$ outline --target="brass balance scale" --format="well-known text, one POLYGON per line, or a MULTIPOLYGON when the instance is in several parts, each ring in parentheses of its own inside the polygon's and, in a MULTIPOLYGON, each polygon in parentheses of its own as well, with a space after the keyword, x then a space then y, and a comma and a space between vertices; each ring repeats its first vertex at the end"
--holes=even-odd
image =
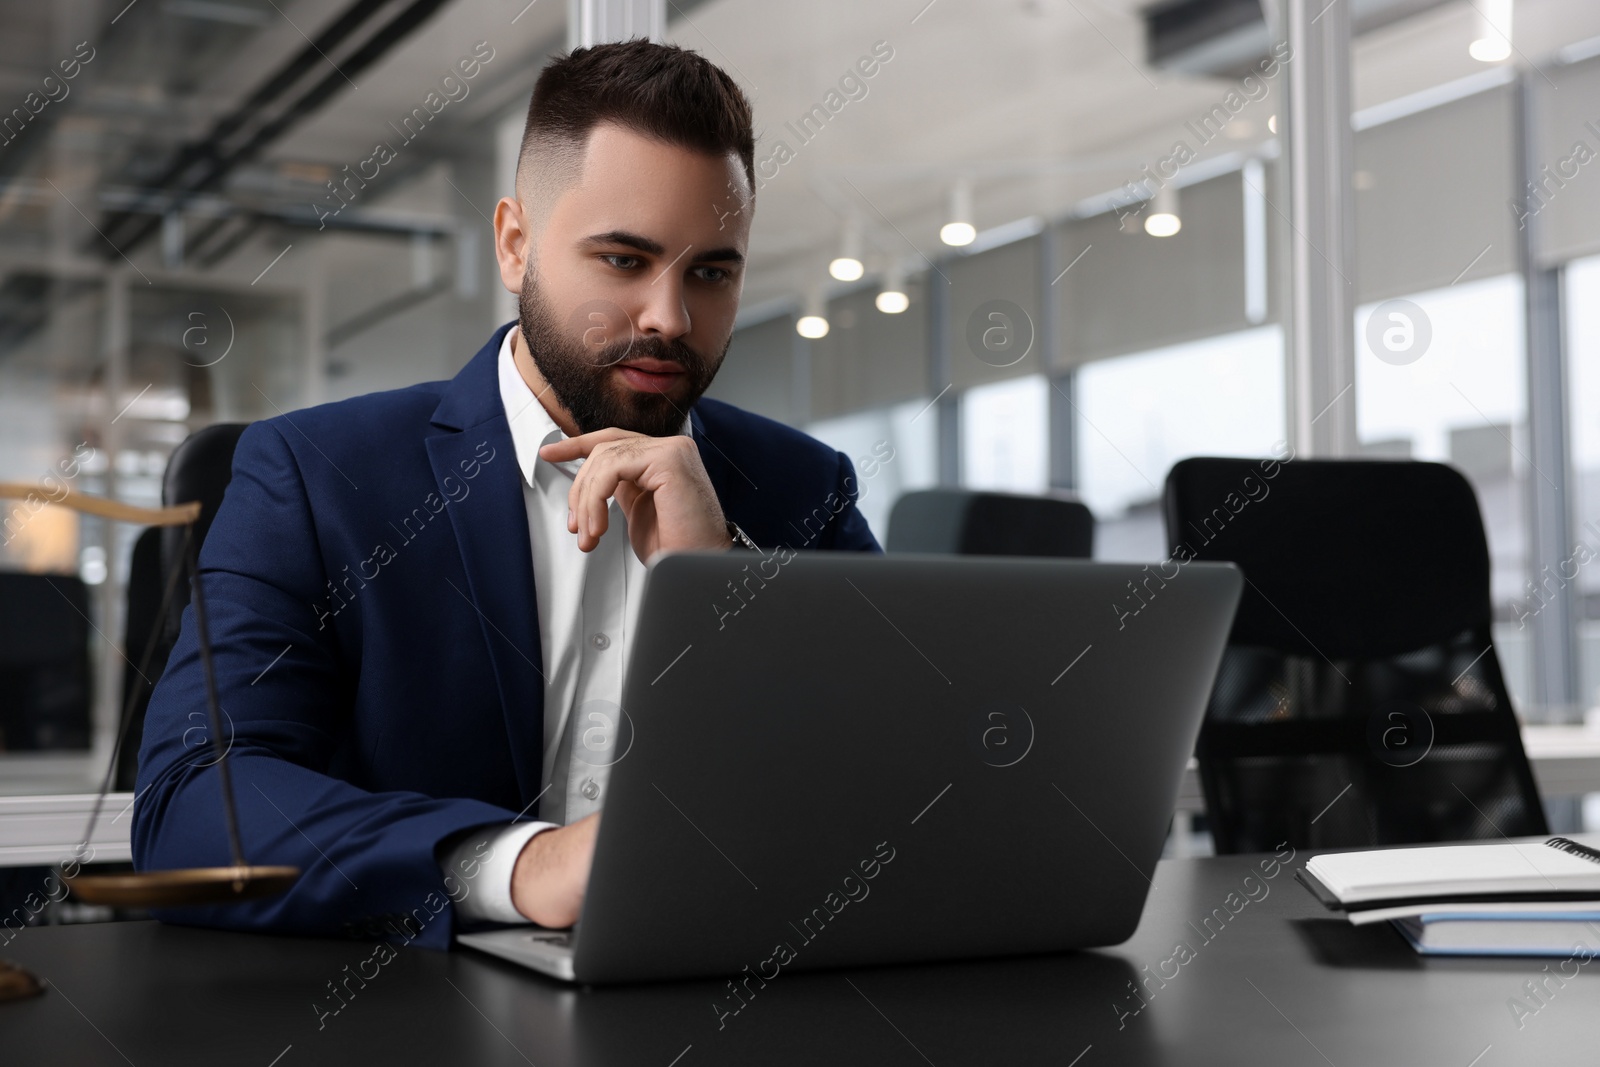
MULTIPOLYGON (((64 880, 74 897, 89 903, 120 907, 151 908, 225 904, 281 894, 291 887, 302 872, 293 866, 253 865, 246 861, 241 844, 230 772, 226 758, 203 591, 199 579, 194 527, 202 512, 199 501, 169 507, 144 508, 66 490, 65 495, 50 495, 45 502, 109 520, 184 529, 183 564, 168 577, 157 618, 167 618, 181 576, 188 575, 204 680, 212 746, 220 779, 227 834, 232 862, 229 866, 138 871, 120 874, 78 874, 64 880)), ((77 853, 84 855, 114 777, 118 756, 130 724, 134 692, 130 691, 123 710, 121 728, 107 765, 107 771, 77 853)), ((0 1001, 30 996, 43 991, 43 983, 25 970, 0 960, 0 1001)), ((0 482, 0 499, 26 500, 44 495, 37 485, 0 482)), ((137 672, 145 675, 163 628, 155 626, 142 653, 137 672)))

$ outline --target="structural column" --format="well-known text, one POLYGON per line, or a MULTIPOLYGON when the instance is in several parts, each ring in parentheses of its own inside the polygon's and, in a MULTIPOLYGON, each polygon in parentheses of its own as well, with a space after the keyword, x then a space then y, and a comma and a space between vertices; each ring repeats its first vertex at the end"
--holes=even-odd
POLYGON ((1340 456, 1357 451, 1354 386, 1355 354, 1353 342, 1354 282, 1351 175, 1352 139, 1350 93, 1351 43, 1349 4, 1319 0, 1281 0, 1284 10, 1278 24, 1284 27, 1291 50, 1287 63, 1287 114, 1280 114, 1280 138, 1285 148, 1289 189, 1288 220, 1289 299, 1286 314, 1290 432, 1298 456, 1340 456))
MULTIPOLYGON (((1541 215, 1531 212, 1516 232, 1518 256, 1525 287, 1525 338, 1528 408, 1528 470, 1523 475, 1529 532, 1527 570, 1532 586, 1524 603, 1537 609, 1528 622, 1532 635, 1532 699, 1540 718, 1558 721, 1575 716, 1582 706, 1578 686, 1575 584, 1568 576, 1574 573, 1572 517, 1569 493, 1561 270, 1542 263, 1541 215)), ((1540 166, 1535 109, 1542 89, 1535 72, 1522 71, 1515 90, 1517 142, 1515 148, 1518 194, 1527 189, 1540 166)))
POLYGON ((601 43, 640 37, 655 41, 664 40, 666 25, 666 0, 568 0, 568 48, 587 47, 601 43))
MULTIPOLYGON (((118 557, 119 524, 101 519, 92 524, 100 530, 105 554, 105 578, 95 591, 99 601, 98 624, 104 639, 97 650, 97 687, 92 712, 90 768, 97 774, 109 762, 119 727, 120 711, 118 696, 123 690, 123 661, 111 636, 123 634, 126 582, 118 557)), ((100 432, 106 466, 104 497, 120 499, 118 460, 124 439, 123 413, 136 394, 129 387, 129 361, 132 330, 131 275, 128 270, 111 269, 104 275, 103 350, 107 404, 100 432)), ((80 529, 91 524, 80 519, 80 529)))
POLYGON ((950 284, 941 271, 934 269, 925 276, 926 309, 930 355, 929 374, 929 393, 935 398, 933 414, 937 420, 935 437, 937 484, 942 487, 958 487, 961 483, 961 459, 960 394, 953 390, 952 353, 953 341, 949 322, 950 284))

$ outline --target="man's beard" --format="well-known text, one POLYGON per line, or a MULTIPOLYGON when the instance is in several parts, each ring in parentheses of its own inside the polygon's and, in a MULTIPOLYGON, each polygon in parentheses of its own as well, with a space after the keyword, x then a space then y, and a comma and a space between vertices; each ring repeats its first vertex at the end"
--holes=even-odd
MULTIPOLYGON (((710 385, 727 351, 727 344, 714 362, 706 359, 680 340, 668 341, 635 333, 622 310, 600 301, 593 302, 606 324, 600 329, 622 335, 597 348, 572 339, 556 320, 530 270, 525 273, 519 305, 519 327, 529 355, 561 405, 568 411, 581 434, 613 427, 658 437, 680 434, 688 411, 710 385), (645 357, 681 365, 685 385, 673 384, 671 394, 640 392, 616 380, 618 363, 645 357)), ((595 328, 582 313, 592 305, 585 304, 572 325, 588 333, 595 328)))

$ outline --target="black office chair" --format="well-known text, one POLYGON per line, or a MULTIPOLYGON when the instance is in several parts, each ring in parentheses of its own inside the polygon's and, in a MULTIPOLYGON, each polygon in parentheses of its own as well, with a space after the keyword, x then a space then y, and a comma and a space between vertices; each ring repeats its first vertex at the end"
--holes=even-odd
POLYGON ((90 608, 87 588, 78 576, 0 572, 0 751, 35 751, 89 748, 90 736, 91 672, 89 648, 90 608))
POLYGON ((1296 460, 1273 465, 1242 459, 1194 458, 1179 462, 1168 475, 1164 497, 1167 539, 1174 558, 1236 561, 1248 579, 1196 748, 1211 830, 1218 853, 1269 851, 1286 842, 1296 848, 1375 846, 1548 833, 1546 820, 1490 635, 1489 552, 1474 491, 1461 473, 1442 464, 1386 461, 1296 460))
MULTIPOLYGON (((160 607, 169 581, 183 570, 186 530, 182 527, 151 528, 143 531, 134 548, 127 593, 127 619, 124 648, 130 661, 138 662, 153 631, 157 631, 155 647, 142 679, 131 662, 124 672, 124 738, 119 750, 115 789, 126 791, 134 789, 144 718, 154 683, 160 678, 178 635, 183 611, 190 600, 189 583, 179 580, 164 615, 160 607)), ((247 423, 218 423, 195 432, 170 455, 163 482, 162 503, 167 506, 199 500, 202 513, 193 528, 196 554, 210 527, 231 477, 232 458, 239 438, 247 423)))
POLYGON ((957 489, 931 489, 904 493, 892 507, 885 545, 886 551, 973 555, 1002 555, 1088 558, 1093 551, 1094 517, 1083 503, 1059 497, 1022 495, 957 489))
MULTIPOLYGON (((169 458, 163 481, 162 499, 165 507, 198 500, 202 505, 200 516, 193 527, 194 548, 197 553, 215 517, 231 478, 233 457, 239 439, 248 423, 217 423, 196 431, 177 447, 169 458)), ((164 576, 184 565, 185 528, 176 526, 162 528, 162 566, 164 576)), ((165 620, 169 638, 176 640, 183 610, 189 602, 189 586, 183 582, 165 620)))
POLYGON ((132 550, 126 596, 125 621, 123 644, 123 714, 128 724, 127 732, 118 753, 118 764, 114 784, 115 790, 130 791, 134 788, 144 715, 155 682, 164 666, 169 649, 161 646, 165 627, 159 611, 165 586, 161 560, 161 527, 149 527, 142 531, 132 550), (153 636, 158 643, 141 677, 138 662, 153 636))

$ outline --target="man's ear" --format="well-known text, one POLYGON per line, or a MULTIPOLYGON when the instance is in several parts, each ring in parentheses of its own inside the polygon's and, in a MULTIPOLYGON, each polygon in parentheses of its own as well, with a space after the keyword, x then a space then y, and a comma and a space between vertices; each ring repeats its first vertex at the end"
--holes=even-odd
POLYGON ((521 294, 528 257, 534 253, 526 215, 520 202, 516 198, 504 197, 497 203, 494 215, 494 249, 503 285, 509 292, 521 294))

